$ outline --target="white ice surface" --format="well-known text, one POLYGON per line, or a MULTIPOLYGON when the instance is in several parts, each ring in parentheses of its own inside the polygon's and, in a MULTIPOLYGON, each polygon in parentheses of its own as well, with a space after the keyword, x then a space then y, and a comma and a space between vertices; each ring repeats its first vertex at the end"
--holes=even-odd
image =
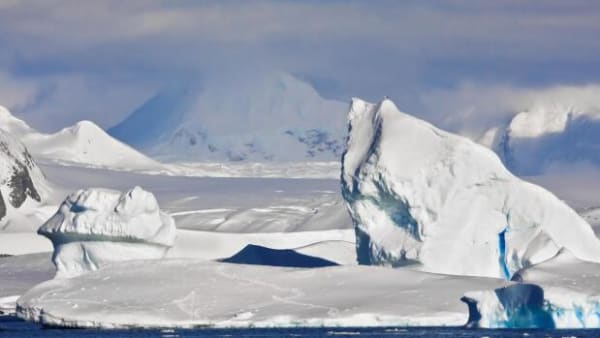
POLYGON ((489 289, 503 285, 503 281, 493 279, 454 277, 378 267, 348 266, 313 269, 300 269, 207 262, 195 260, 167 260, 156 262, 130 262, 106 268, 72 279, 46 282, 35 287, 19 300, 19 316, 49 325, 84 327, 184 327, 199 326, 232 327, 347 326, 464 325, 468 317, 465 305, 458 301, 464 292, 474 289, 489 289))

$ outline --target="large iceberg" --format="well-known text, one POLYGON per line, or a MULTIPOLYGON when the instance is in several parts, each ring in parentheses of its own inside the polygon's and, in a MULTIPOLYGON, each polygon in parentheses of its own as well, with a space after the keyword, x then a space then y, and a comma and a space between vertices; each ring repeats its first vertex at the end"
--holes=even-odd
POLYGON ((39 228, 38 233, 49 238, 54 246, 53 261, 57 268, 57 277, 72 277, 86 271, 95 270, 101 266, 113 262, 135 259, 157 259, 165 256, 169 248, 173 246, 176 235, 175 223, 172 217, 160 211, 158 204, 154 195, 138 187, 136 187, 122 194, 117 191, 102 189, 88 189, 75 192, 64 201, 55 215, 39 228))
POLYGON ((424 121, 400 112, 388 98, 375 105, 354 98, 349 114, 349 133, 342 171, 342 192, 354 223, 357 239, 357 254, 359 263, 396 266, 412 264, 425 271, 450 274, 485 276, 511 279, 516 272, 554 257, 561 248, 567 248, 580 260, 600 262, 600 243, 589 225, 569 207, 545 189, 526 182, 512 175, 492 151, 465 138, 445 132, 424 121))

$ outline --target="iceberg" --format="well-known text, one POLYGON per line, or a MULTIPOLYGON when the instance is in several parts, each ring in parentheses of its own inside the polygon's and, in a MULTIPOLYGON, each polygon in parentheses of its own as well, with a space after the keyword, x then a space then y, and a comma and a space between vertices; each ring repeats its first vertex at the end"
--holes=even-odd
POLYGON ((403 269, 392 269, 370 266, 335 266, 315 268, 299 268, 237 264, 189 259, 166 259, 154 262, 139 260, 119 263, 69 279, 54 279, 35 286, 17 300, 17 315, 24 319, 52 327, 107 328, 192 328, 204 327, 225 328, 287 327, 434 326, 458 326, 467 323, 468 315, 460 297, 470 290, 501 288, 504 280, 437 275, 403 269))
POLYGON ((349 131, 346 150, 342 160, 342 193, 355 227, 357 258, 360 264, 398 266, 411 264, 424 271, 447 274, 495 277, 510 280, 516 272, 552 258, 563 248, 567 248, 578 259, 591 262, 600 262, 600 243, 589 224, 573 210, 547 190, 519 179, 508 171, 494 152, 466 138, 443 131, 426 122, 399 111, 392 101, 385 99, 376 105, 354 98, 348 115, 349 131))
POLYGON ((176 235, 175 223, 172 217, 160 211, 157 201, 153 194, 138 187, 136 187, 124 193, 105 189, 92 189, 80 190, 70 195, 61 205, 56 213, 38 229, 38 234, 45 236, 52 241, 54 248, 53 261, 57 269, 57 277, 72 277, 88 271, 95 270, 108 263, 135 259, 162 259, 174 243, 176 235))

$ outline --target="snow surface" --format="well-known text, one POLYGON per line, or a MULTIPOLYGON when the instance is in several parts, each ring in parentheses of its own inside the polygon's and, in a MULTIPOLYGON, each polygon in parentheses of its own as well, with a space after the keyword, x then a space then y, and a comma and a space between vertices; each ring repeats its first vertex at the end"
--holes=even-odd
POLYGON ((504 281, 491 279, 455 277, 404 270, 359 266, 346 266, 312 269, 285 268, 210 262, 194 260, 164 260, 156 262, 134 261, 112 266, 71 279, 49 281, 36 286, 18 300, 18 313, 21 317, 48 325, 80 327, 193 327, 197 326, 238 327, 343 326, 463 325, 468 320, 467 307, 458 300, 466 291, 476 289, 490 289, 502 286, 504 281))
POLYGON ((210 161, 239 161, 246 160, 259 161, 338 160, 343 148, 344 134, 344 115, 348 104, 322 98, 310 85, 286 73, 271 73, 251 79, 243 80, 223 74, 218 81, 204 83, 202 87, 191 85, 165 89, 135 111, 121 123, 109 130, 111 135, 161 160, 210 161), (231 100, 231 93, 235 93, 236 100, 231 100))
POLYGON ((507 125, 493 127, 485 133, 480 142, 497 152, 509 169, 520 175, 539 175, 552 171, 556 167, 565 166, 572 169, 576 169, 575 163, 591 164, 596 167, 600 166, 600 158, 597 150, 600 145, 600 137, 598 131, 600 127, 600 110, 592 107, 581 109, 574 106, 567 106, 556 104, 539 104, 515 115, 507 125))
POLYGON ((164 257, 168 249, 173 246, 176 235, 175 221, 168 215, 161 212, 153 194, 137 187, 124 193, 103 189, 94 189, 80 190, 68 196, 54 216, 39 228, 38 233, 49 238, 52 242, 54 247, 53 261, 57 268, 57 277, 71 277, 87 271, 94 270, 108 263, 133 259, 158 259, 164 257))
POLYGON ((343 158, 342 181, 343 194, 354 222, 357 234, 357 255, 360 263, 399 266, 416 263, 424 271, 450 274, 486 276, 510 279, 517 271, 545 261, 555 256, 561 248, 568 248, 578 259, 600 263, 600 242, 595 236, 590 226, 573 210, 545 189, 523 181, 511 174, 492 151, 465 138, 442 131, 428 123, 403 113, 388 99, 374 105, 354 98, 349 115, 349 134, 347 150, 343 158))

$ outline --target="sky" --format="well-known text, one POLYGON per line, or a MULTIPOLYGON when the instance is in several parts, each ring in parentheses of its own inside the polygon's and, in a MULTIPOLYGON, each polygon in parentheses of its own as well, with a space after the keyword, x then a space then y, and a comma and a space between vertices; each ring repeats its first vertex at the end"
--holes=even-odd
POLYGON ((389 95, 402 110, 425 118, 454 131, 477 132, 505 120, 517 111, 539 102, 562 100, 597 108, 600 104, 600 1, 310 1, 129 1, 1 0, 0 5, 0 103, 41 131, 53 131, 82 119, 92 120, 106 128, 113 126, 163 88, 181 83, 209 83, 226 72, 244 78, 271 71, 283 71, 309 82, 326 98, 347 101, 354 96, 373 101, 389 95))

